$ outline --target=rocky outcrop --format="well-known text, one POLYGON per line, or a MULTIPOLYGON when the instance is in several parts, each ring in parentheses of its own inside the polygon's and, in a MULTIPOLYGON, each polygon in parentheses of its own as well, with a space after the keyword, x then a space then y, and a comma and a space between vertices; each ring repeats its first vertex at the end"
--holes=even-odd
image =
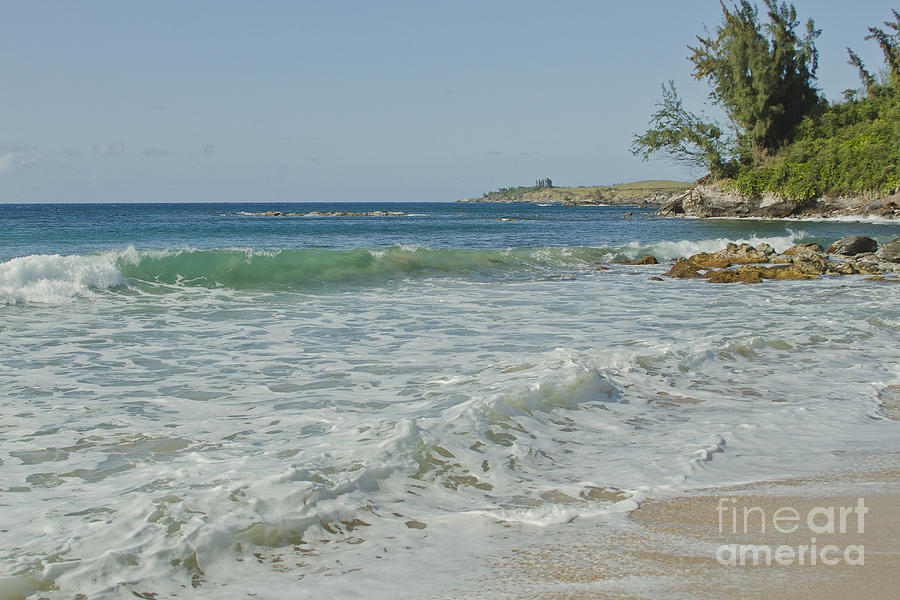
POLYGON ((522 203, 573 206, 588 205, 606 205, 652 207, 658 207, 668 202, 675 196, 681 194, 693 184, 664 180, 649 180, 617 185, 607 186, 556 187, 548 188, 510 188, 484 194, 480 197, 458 200, 458 202, 499 203, 522 203))
POLYGON ((801 256, 818 254, 823 252, 822 246, 817 243, 803 243, 801 244, 797 244, 785 250, 782 254, 786 256, 801 255, 801 256))
POLYGON ((651 265, 658 264, 658 260, 652 255, 648 255, 638 259, 625 261, 614 261, 620 264, 635 265, 651 265))
POLYGON ((850 235, 842 238, 836 241, 829 246, 827 250, 827 254, 837 254, 847 256, 853 256, 863 253, 871 253, 876 251, 878 247, 877 242, 871 238, 865 236, 855 235, 850 235))
POLYGON ((729 243, 725 248, 713 253, 699 253, 689 257, 692 263, 702 268, 725 268, 735 265, 741 265, 767 262, 768 257, 775 254, 774 249, 767 244, 761 244, 758 248, 746 243, 740 244, 729 243))
POLYGON ((877 253, 877 257, 882 260, 896 263, 900 262, 900 237, 896 237, 891 240, 883 244, 877 253))
MULTIPOLYGON (((837 276, 863 274, 880 276, 891 272, 900 273, 900 264, 883 259, 873 252, 863 252, 851 256, 827 255, 817 243, 798 244, 778 255, 767 243, 756 246, 729 243, 726 247, 712 253, 699 253, 676 261, 665 275, 674 278, 705 278, 711 283, 761 283, 765 280, 800 280, 817 279, 821 276, 837 276)), ((898 281, 895 279, 882 279, 876 281, 898 281)), ((895 238, 896 242, 900 245, 900 238, 895 238)))
POLYGON ((858 216, 863 217, 900 218, 900 194, 882 197, 871 195, 819 198, 806 202, 782 198, 772 193, 749 196, 725 189, 722 184, 711 182, 707 179, 701 179, 696 185, 684 193, 674 197, 660 208, 658 215, 667 216, 754 218, 817 217, 858 216))
POLYGON ((775 218, 787 217, 795 214, 802 208, 798 201, 779 198, 773 194, 767 194, 760 196, 745 196, 737 192, 725 190, 721 185, 707 183, 697 185, 661 207, 659 214, 666 216, 681 215, 699 217, 742 217, 775 218))
POLYGON ((665 275, 676 278, 698 278, 703 276, 700 274, 701 267, 686 258, 681 258, 675 263, 665 275))

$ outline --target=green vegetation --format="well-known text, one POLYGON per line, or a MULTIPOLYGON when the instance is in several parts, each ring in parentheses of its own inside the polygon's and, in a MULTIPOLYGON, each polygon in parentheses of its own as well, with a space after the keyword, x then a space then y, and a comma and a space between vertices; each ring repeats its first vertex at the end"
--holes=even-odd
MULTIPOLYGON (((625 204, 631 202, 639 202, 655 196, 668 195, 685 191, 690 187, 690 183, 664 180, 649 180, 644 181, 604 186, 557 187, 551 185, 504 188, 484 194, 480 199, 473 199, 469 201, 496 202, 528 202, 562 204, 625 204)), ((541 181, 549 183, 549 179, 541 181)))
POLYGON ((770 160, 744 167, 732 178, 724 182, 727 187, 749 196, 770 190, 785 198, 805 200, 827 195, 860 195, 868 193, 892 193, 900 187, 900 90, 895 86, 882 86, 871 90, 871 95, 865 98, 849 100, 831 107, 822 115, 804 120, 796 129, 795 141, 770 160))
POLYGON ((725 112, 730 125, 725 127, 685 110, 672 82, 663 87, 663 99, 651 119, 651 129, 635 138, 632 151, 646 158, 659 152, 676 161, 704 167, 726 187, 750 196, 770 192, 789 199, 806 200, 825 195, 890 193, 900 188, 900 13, 893 11, 894 21, 885 22, 886 30, 870 26, 866 40, 875 40, 885 54, 885 72, 876 77, 869 73, 857 55, 848 47, 849 63, 857 69, 865 90, 845 92, 845 101, 829 106, 813 86, 819 57, 813 43, 820 32, 809 19, 802 37, 798 34, 799 23, 795 7, 766 0, 768 22, 761 26, 756 7, 744 0, 732 8, 722 5, 723 22, 714 34, 698 38, 698 47, 690 47, 694 79, 707 81, 712 88, 710 99, 725 112))

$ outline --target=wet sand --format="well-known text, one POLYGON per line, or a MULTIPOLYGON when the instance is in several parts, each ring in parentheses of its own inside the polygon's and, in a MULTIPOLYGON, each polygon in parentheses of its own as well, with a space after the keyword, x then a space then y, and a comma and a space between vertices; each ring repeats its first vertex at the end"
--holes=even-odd
POLYGON ((894 599, 900 594, 900 456, 880 457, 871 468, 821 476, 702 491, 685 496, 647 501, 628 515, 531 531, 530 541, 492 564, 497 579, 486 583, 486 596, 522 598, 642 598, 839 599, 848 600, 894 599), (747 549, 748 545, 768 547, 770 556, 765 549, 747 549), (752 564, 755 552, 759 564, 752 564))

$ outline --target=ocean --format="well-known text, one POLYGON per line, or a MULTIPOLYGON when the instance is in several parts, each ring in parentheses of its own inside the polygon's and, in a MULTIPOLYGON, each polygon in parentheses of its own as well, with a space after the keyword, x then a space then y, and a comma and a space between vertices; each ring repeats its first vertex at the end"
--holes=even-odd
POLYGON ((667 260, 735 242, 768 243, 780 251, 800 242, 829 243, 847 234, 865 234, 883 242, 900 235, 900 223, 667 219, 635 207, 578 207, 487 204, 243 204, 0 205, 0 598, 436 598, 517 596, 496 583, 493 565, 537 535, 623 518, 643 500, 685 491, 849 468, 856 456, 900 451, 900 424, 880 416, 879 393, 900 381, 900 287, 852 276, 746 285, 713 285, 697 280, 649 280, 668 270, 667 260), (395 217, 258 217, 257 211, 403 211, 395 217), (612 261, 655 255, 659 265, 625 266, 612 261))

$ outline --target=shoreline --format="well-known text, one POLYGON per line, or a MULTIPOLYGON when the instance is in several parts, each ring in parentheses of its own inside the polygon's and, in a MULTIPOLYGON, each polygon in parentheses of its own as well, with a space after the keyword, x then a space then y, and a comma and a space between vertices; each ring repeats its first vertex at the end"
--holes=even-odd
POLYGON ((512 596, 539 598, 606 598, 610 599, 661 598, 840 598, 844 600, 885 599, 896 597, 896 574, 900 568, 900 453, 877 457, 865 457, 854 469, 817 475, 679 492, 674 496, 647 499, 625 517, 574 523, 555 532, 537 531, 533 542, 493 563, 488 589, 503 590, 512 596), (828 525, 828 510, 833 510, 834 533, 820 530, 828 525), (746 510, 750 513, 745 534, 741 514, 746 510), (862 522, 854 511, 863 499, 862 522), (729 560, 744 551, 744 564, 729 560), (762 513, 767 518, 765 533, 760 529, 762 513), (772 524, 776 514, 775 523, 789 533, 779 533, 772 524), (846 519, 843 533, 840 524, 842 508, 846 519), (809 528, 807 520, 811 514, 816 531, 809 528), (759 557, 759 565, 752 565, 754 553, 759 557), (792 522, 793 510, 801 517, 792 522), (771 557, 766 565, 766 551, 767 547, 771 557), (815 565, 810 558, 814 549, 815 565))

